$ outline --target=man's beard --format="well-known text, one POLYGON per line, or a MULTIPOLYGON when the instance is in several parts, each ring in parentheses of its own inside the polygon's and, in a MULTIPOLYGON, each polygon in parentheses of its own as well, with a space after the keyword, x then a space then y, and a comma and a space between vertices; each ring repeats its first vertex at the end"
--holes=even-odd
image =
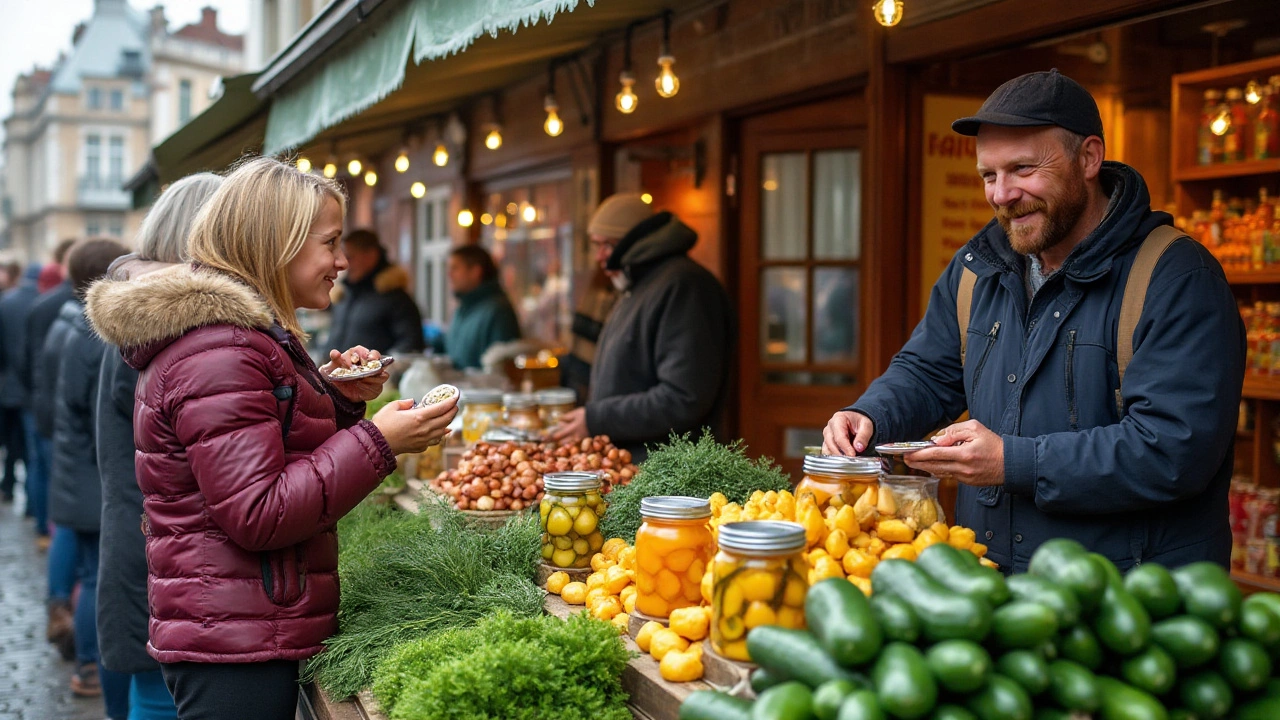
POLYGON ((1028 200, 1015 205, 995 208, 996 217, 1006 234, 1013 249, 1022 255, 1037 255, 1061 243, 1075 226, 1088 205, 1088 190, 1083 178, 1083 173, 1077 170, 1067 181, 1060 196, 1048 202, 1039 200, 1028 200), (1013 226, 1011 220, 1038 211, 1043 212, 1044 218, 1040 228, 1013 226))

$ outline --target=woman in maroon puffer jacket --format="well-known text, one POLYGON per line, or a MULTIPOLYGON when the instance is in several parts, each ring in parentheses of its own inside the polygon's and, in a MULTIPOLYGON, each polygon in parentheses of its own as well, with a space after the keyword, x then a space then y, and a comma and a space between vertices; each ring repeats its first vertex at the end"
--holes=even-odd
POLYGON ((148 652, 159 661, 182 718, 292 720, 297 700, 298 661, 316 654, 337 628, 338 590, 336 522, 394 470, 396 454, 420 451, 442 439, 456 411, 456 401, 414 410, 412 399, 390 404, 370 421, 363 420, 364 402, 377 396, 387 374, 356 382, 330 383, 323 374, 379 353, 361 348, 331 353, 331 362, 318 370, 302 347, 295 308, 326 308, 335 277, 347 266, 339 245, 346 200, 336 183, 263 157, 235 169, 205 205, 192 228, 189 245, 194 264, 161 271, 130 282, 102 282, 89 293, 88 311, 95 328, 108 342, 118 345, 127 363, 140 371, 134 412, 137 478, 144 497, 150 619, 148 652))

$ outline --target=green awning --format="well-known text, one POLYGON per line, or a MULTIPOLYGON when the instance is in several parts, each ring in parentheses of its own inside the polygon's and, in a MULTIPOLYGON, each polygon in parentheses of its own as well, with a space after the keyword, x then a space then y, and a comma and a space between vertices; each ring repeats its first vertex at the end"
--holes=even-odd
MULTIPOLYGON (((361 25, 360 36, 324 56, 322 65, 303 78, 289 83, 272 98, 263 151, 272 154, 298 147, 326 129, 344 121, 387 97, 402 85, 410 56, 416 65, 460 53, 484 35, 496 36, 501 30, 513 31, 545 20, 549 23, 559 13, 572 12, 580 0, 485 0, 470 2, 451 0, 410 0, 361 25)), ((590 6, 596 0, 584 0, 590 6)))

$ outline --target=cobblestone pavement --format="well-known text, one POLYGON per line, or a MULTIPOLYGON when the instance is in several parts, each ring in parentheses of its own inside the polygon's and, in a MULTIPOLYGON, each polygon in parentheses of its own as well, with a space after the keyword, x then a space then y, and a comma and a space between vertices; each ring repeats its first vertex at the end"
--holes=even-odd
POLYGON ((47 585, 45 555, 36 549, 31 521, 22 517, 23 498, 20 492, 17 501, 11 505, 0 505, 0 720, 103 720, 105 712, 100 698, 84 699, 74 697, 67 686, 74 664, 62 661, 55 648, 47 643, 44 636, 47 617, 44 599, 47 585))

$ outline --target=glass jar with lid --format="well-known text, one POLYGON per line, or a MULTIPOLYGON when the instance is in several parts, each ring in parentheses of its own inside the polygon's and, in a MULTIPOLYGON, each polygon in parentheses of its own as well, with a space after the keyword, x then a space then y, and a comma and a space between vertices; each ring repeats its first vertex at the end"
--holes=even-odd
POLYGON ((544 496, 540 504, 541 527, 543 531, 541 553, 546 564, 562 568, 589 568, 591 555, 600 550, 605 541, 597 527, 607 508, 601 492, 601 476, 594 472, 563 472, 544 474, 544 496))
POLYGON ((868 488, 878 483, 882 474, 882 465, 879 459, 867 457, 853 457, 834 455, 807 455, 803 462, 804 477, 796 487, 795 494, 797 500, 806 493, 812 495, 820 510, 824 511, 829 507, 840 507, 854 504, 868 488))
POLYGON ((466 389, 462 391, 460 399, 463 405, 462 416, 462 437, 465 445, 471 446, 478 442, 491 427, 497 427, 503 423, 503 394, 498 390, 466 389))
POLYGON ((543 426, 538 410, 538 402, 535 395, 528 393, 506 393, 502 397, 506 425, 521 431, 530 432, 540 431, 543 426))
POLYGON ((808 588, 807 577, 809 568, 803 554, 806 544, 804 527, 796 523, 772 521, 746 521, 725 524, 718 527, 718 552, 713 561, 711 643, 713 650, 723 657, 741 661, 751 661, 745 641, 748 631, 761 625, 777 625, 792 629, 805 628, 804 603, 808 588))
POLYGON ((550 428, 558 424, 562 416, 576 407, 577 395, 572 388, 558 387, 545 389, 536 393, 539 411, 543 427, 550 428))
POLYGON ((938 498, 939 478, 933 477, 900 475, 888 475, 881 478, 877 508, 881 519, 901 519, 914 530, 919 531, 939 522, 946 522, 945 513, 938 498))
POLYGON ((710 502, 705 499, 681 496, 656 496, 642 499, 640 510, 642 523, 635 537, 636 609, 645 615, 655 618, 667 618, 672 610, 699 605, 701 601, 701 581, 715 549, 715 542, 708 524, 711 514, 710 502))

